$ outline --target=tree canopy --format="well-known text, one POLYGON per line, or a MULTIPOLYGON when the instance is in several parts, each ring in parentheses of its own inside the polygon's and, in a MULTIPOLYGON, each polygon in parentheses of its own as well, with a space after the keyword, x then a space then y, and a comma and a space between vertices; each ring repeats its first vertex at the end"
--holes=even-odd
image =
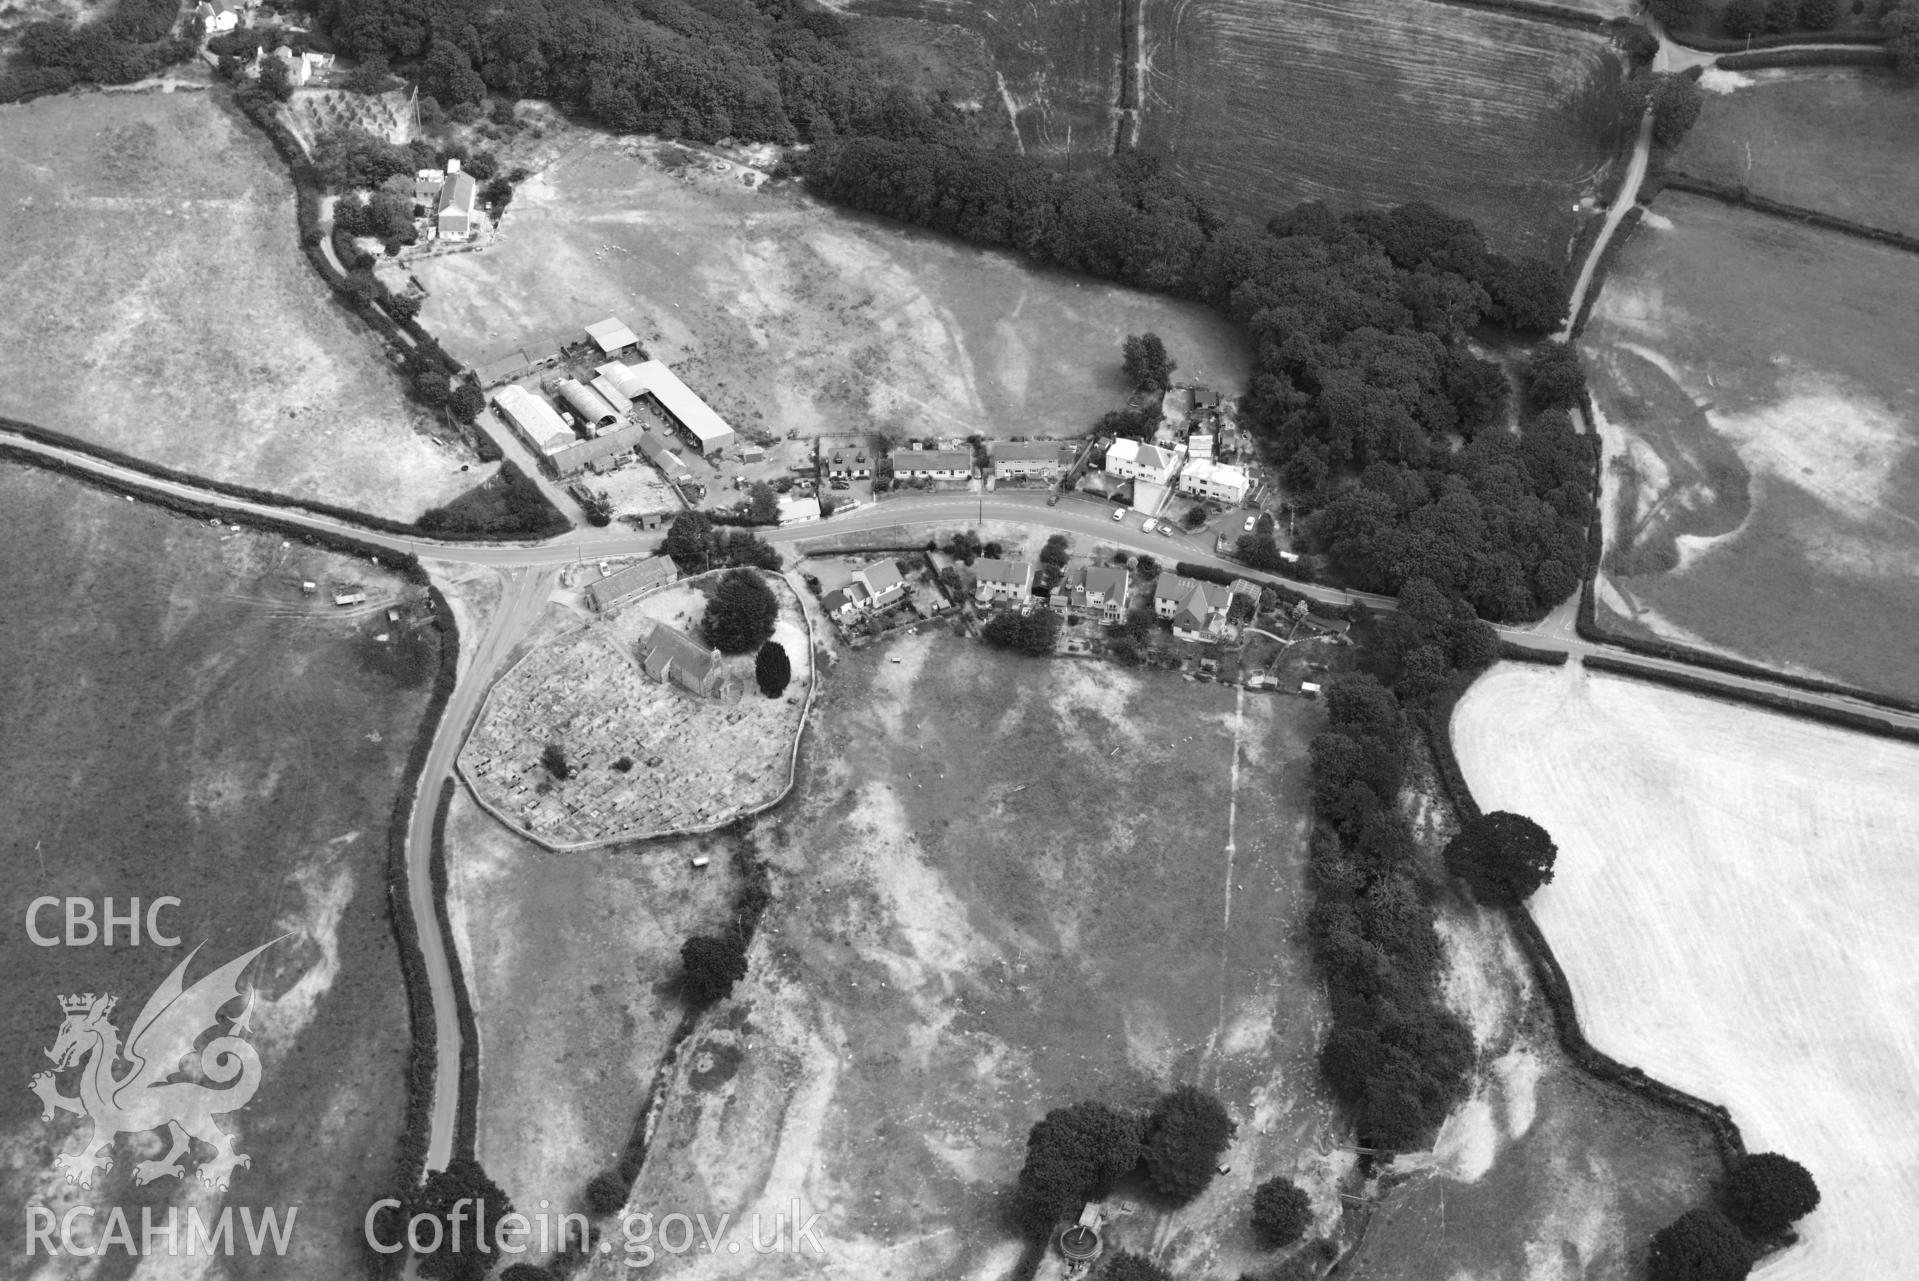
POLYGON ((1053 654, 1060 626, 1060 617, 1048 608, 1034 608, 1028 615, 1009 610, 995 614, 982 628, 981 635, 985 641, 997 647, 1012 649, 1031 656, 1043 657, 1053 654))
POLYGON ((1799 1219, 1812 1212, 1820 1202, 1820 1194, 1810 1172, 1797 1162, 1776 1152, 1746 1155, 1729 1173, 1721 1188, 1729 1217, 1749 1235, 1762 1241, 1778 1236, 1799 1219))
POLYGON ((1749 1274, 1753 1259, 1751 1247, 1735 1225, 1720 1212, 1709 1208, 1695 1208, 1684 1213, 1673 1223, 1654 1234, 1649 1252, 1648 1281, 1742 1281, 1749 1274))
POLYGON ((742 654, 755 651, 771 637, 777 620, 779 607, 778 598, 759 572, 746 568, 734 568, 722 576, 702 618, 702 632, 707 642, 727 654, 742 654))
POLYGON ((763 694, 770 698, 776 698, 783 694, 791 678, 792 671, 790 658, 782 644, 768 640, 758 651, 755 662, 755 679, 763 694))
POLYGON ((1058 1221, 1075 1217, 1083 1203, 1103 1197, 1138 1164, 1141 1152, 1142 1118, 1095 1102, 1081 1102, 1048 1112, 1029 1132, 1025 1161, 1018 1177, 1015 1206, 1019 1224, 1030 1237, 1044 1238, 1058 1221))
POLYGON ((1478 902, 1498 906, 1520 903, 1551 879, 1557 849, 1549 834, 1530 818, 1506 811, 1495 811, 1467 821, 1445 848, 1443 856, 1449 871, 1467 882, 1478 902))
POLYGON ((747 964, 744 942, 735 932, 719 936, 697 935, 686 940, 681 949, 682 969, 681 980, 682 990, 690 1003, 697 1008, 709 1006, 728 995, 737 981, 746 976, 747 964))
POLYGON ((1281 1248, 1300 1240, 1313 1222, 1311 1202, 1307 1193, 1290 1180, 1280 1176, 1264 1181, 1255 1191, 1251 1221, 1256 1237, 1269 1249, 1281 1248))
POLYGON ((1162 339, 1155 333, 1148 332, 1140 335, 1128 335, 1123 342, 1123 371, 1129 383, 1137 390, 1149 392, 1160 391, 1170 386, 1172 373, 1177 365, 1168 354, 1162 339))
POLYGON ((498 1258, 498 1241, 492 1237, 500 1220, 514 1211, 510 1198, 472 1157, 455 1156, 445 1169, 432 1172, 407 1205, 408 1216, 436 1219, 442 1231, 440 1249, 419 1257, 418 1274, 434 1281, 480 1281, 498 1258), (457 1211, 462 1220, 456 1241, 453 1218, 457 1211))
POLYGON ((1149 1119, 1142 1154, 1148 1177, 1155 1190, 1179 1203, 1190 1201, 1205 1189, 1215 1175, 1218 1158, 1230 1142, 1237 1128, 1217 1097, 1190 1084, 1181 1086, 1159 1100, 1149 1119))

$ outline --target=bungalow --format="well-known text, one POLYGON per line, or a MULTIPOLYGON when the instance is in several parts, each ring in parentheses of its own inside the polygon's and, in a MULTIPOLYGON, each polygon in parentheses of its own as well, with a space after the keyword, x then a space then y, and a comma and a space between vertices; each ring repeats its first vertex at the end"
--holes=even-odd
POLYGON ((1106 566, 1084 566, 1077 570, 1070 580, 1055 590, 1051 599, 1052 608, 1057 612, 1068 612, 1092 615, 1107 623, 1118 623, 1125 618, 1130 592, 1130 572, 1126 567, 1106 566))
POLYGON ((704 645, 687 634, 665 623, 659 623, 641 644, 640 653, 642 667, 647 676, 665 683, 676 684, 688 692, 702 697, 709 696, 718 689, 722 673, 721 655, 719 649, 704 645))
POLYGON ((972 566, 976 579, 976 597, 981 604, 1004 600, 1023 603, 1030 598, 1034 577, 1034 567, 1030 562, 980 558, 972 566))
MULTIPOLYGON (((1201 458, 1189 461, 1179 475, 1177 489, 1182 494, 1216 501, 1232 506, 1243 503, 1253 484, 1245 468, 1201 458)), ((1208 453, 1211 453, 1211 438, 1207 438, 1208 453)))
POLYGON ((996 475, 1002 479, 1040 480, 1053 483, 1072 466, 1077 455, 1071 446, 1038 442, 1018 442, 992 446, 992 462, 996 475))
POLYGON ((1233 597, 1229 588, 1174 574, 1162 574, 1154 584, 1154 611, 1157 617, 1171 621, 1176 637, 1188 640, 1216 639, 1224 634, 1227 616, 1233 597))
POLYGON ((1104 469, 1107 474, 1125 480, 1143 481, 1157 485, 1167 485, 1179 469, 1180 456, 1178 452, 1128 438, 1114 440, 1107 453, 1104 469))
POLYGON ((808 495, 797 495, 789 494, 778 497, 778 525, 785 526, 819 521, 824 516, 818 498, 808 495))
POLYGON ((673 561, 663 556, 653 556, 618 570, 586 586, 586 596, 595 610, 603 613, 630 598, 676 580, 679 574, 673 561))
POLYGON ((970 450, 908 450, 894 454, 894 472, 897 477, 908 480, 966 480, 972 477, 974 457, 970 450))
POLYGON ((1307 629, 1322 635, 1337 639, 1345 638, 1351 630, 1350 621, 1333 619, 1309 613, 1300 622, 1307 629))

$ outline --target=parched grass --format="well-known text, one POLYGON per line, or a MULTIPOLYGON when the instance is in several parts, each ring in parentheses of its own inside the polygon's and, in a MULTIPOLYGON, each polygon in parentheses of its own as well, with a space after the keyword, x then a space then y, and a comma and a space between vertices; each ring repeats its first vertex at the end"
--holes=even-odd
POLYGON ((1421 0, 1389 0, 1357 6, 1344 0, 1185 0, 1148 12, 1143 147, 1169 158, 1176 172, 1216 202, 1259 221, 1300 201, 1321 200, 1338 209, 1425 201, 1476 221, 1497 249, 1564 259, 1581 219, 1573 206, 1597 190, 1623 141, 1615 98, 1621 63, 1603 36, 1514 16, 1421 0))
POLYGON ((1919 236, 1919 166, 1913 165, 1913 139, 1919 136, 1919 94, 1893 74, 1857 70, 1811 69, 1714 77, 1718 83, 1747 82, 1726 92, 1705 94, 1701 116, 1672 162, 1675 169, 1712 181, 1748 187, 1754 194, 1885 230, 1919 236))
MULTIPOLYGON (((420 725, 439 652, 413 589, 386 572, 273 536, 206 527, 36 470, 0 466, 0 507, 8 513, 0 565, 1 749, 12 766, 0 777, 7 857, 0 871, 16 934, 7 951, 6 1075, 25 1087, 60 1025, 59 993, 118 993, 123 1034, 147 997, 191 948, 203 946, 190 979, 282 934, 246 974, 259 987, 250 1027, 264 1064, 260 1090, 244 1111, 221 1118, 253 1165, 236 1171, 228 1205, 299 1207, 290 1257, 276 1260, 276 1275, 322 1279, 360 1250, 361 1215, 386 1188, 402 1127, 408 1027, 386 893, 387 831, 401 772, 420 725), (22 934, 27 903, 42 895, 113 899, 116 913, 167 894, 181 901, 159 919, 183 941, 178 949, 150 945, 36 948, 22 934), (370 594, 366 607, 337 610, 328 595, 354 584, 370 594), (385 618, 390 606, 409 614, 398 628, 385 618)), ((0 1095, 0 1123, 15 1144, 0 1189, 11 1204, 67 1204, 53 1156, 82 1143, 73 1117, 41 1123, 39 1102, 22 1087, 0 1095)), ((141 1206, 210 1205, 191 1178, 131 1186, 133 1150, 157 1138, 126 1138, 95 1205, 121 1204, 138 1224, 141 1206)))
POLYGON ((1583 339, 1605 442, 1607 546, 1602 595, 1634 626, 1761 662, 1905 696, 1919 691, 1919 670, 1909 638, 1919 621, 1919 433, 1911 339, 1919 296, 1919 256, 1706 200, 1670 193, 1662 197, 1618 260, 1583 339))
POLYGON ((437 423, 407 399, 401 373, 384 358, 378 338, 337 304, 301 254, 290 181, 266 141, 207 94, 93 94, 0 108, 0 187, 8 196, 0 232, 0 290, 10 302, 0 313, 0 412, 209 477, 409 520, 465 491, 486 471, 469 451, 436 438, 437 423))

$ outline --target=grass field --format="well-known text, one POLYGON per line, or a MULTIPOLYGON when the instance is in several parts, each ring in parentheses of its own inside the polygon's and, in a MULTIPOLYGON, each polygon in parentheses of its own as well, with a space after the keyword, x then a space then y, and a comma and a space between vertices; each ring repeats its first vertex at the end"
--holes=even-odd
POLYGON ((489 1172, 524 1211, 543 1199, 571 1211, 590 1177, 617 1164, 681 1012, 680 1001, 663 989, 678 969, 679 945, 694 933, 715 933, 723 922, 733 884, 724 851, 696 842, 662 842, 556 854, 515 835, 487 815, 461 789, 449 820, 450 902, 472 988, 485 1059, 478 1151, 489 1172), (691 870, 688 859, 698 850, 714 860, 702 871, 691 870))
POLYGON ((10 1205, 124 1204, 137 1226, 141 1205, 214 1207, 218 1196, 172 1178, 133 1188, 132 1160, 160 1152, 155 1135, 122 1139, 114 1168, 90 1196, 62 1184, 54 1156, 82 1145, 75 1118, 40 1121, 41 1103, 25 1088, 60 1026, 59 994, 94 991, 122 997, 113 1020, 124 1035, 147 997, 189 949, 204 944, 190 979, 282 934, 248 973, 260 985, 251 1023, 264 1066, 260 1090, 244 1111, 219 1119, 253 1164, 235 1172, 229 1205, 299 1207, 290 1258, 234 1265, 230 1275, 330 1278, 359 1251, 360 1215, 387 1184, 401 1128, 407 1020, 384 883, 387 829, 401 768, 417 734, 439 651, 431 633, 387 624, 386 607, 418 611, 415 589, 366 565, 271 536, 210 528, 34 471, 0 466, 0 505, 8 514, 1 574, 0 748, 12 765, 0 779, 8 1005, 0 1112, 0 1193, 10 1205), (42 895, 151 900, 168 894, 183 901, 161 918, 184 947, 34 947, 22 929, 29 902, 42 895), (342 610, 300 593, 303 579, 335 591, 356 583, 370 594, 366 606, 342 610))
POLYGON ((1890 231, 1919 236, 1919 171, 1912 163, 1912 139, 1919 134, 1919 95, 1889 73, 1828 69, 1809 69, 1716 75, 1708 81, 1725 91, 1705 94, 1702 114, 1672 162, 1676 169, 1708 180, 1749 187, 1754 194, 1890 231))
MULTIPOLYGON (((776 866, 776 894, 731 1026, 705 1027, 690 1045, 634 1204, 769 1214, 796 1196, 820 1212, 834 1265, 867 1276, 983 1276, 1018 1250, 997 1216, 1032 1123, 1047 1109, 1087 1097, 1137 1105, 1181 1079, 1216 1089, 1242 1124, 1224 1177, 1188 1210, 1166 1216, 1147 1206, 1115 1231, 1182 1269, 1234 1275, 1253 1258, 1245 1220, 1251 1185, 1274 1172, 1299 1173, 1330 1228, 1337 1158, 1321 1157, 1315 1144, 1333 1132, 1312 1065, 1323 1002, 1300 940, 1307 741, 1321 717, 1315 705, 1093 666, 1011 659, 943 634, 923 634, 843 657, 828 672, 799 802, 761 825, 761 845, 776 866)), ((808 1275, 804 1260, 787 1259, 781 1275, 808 1275)))
POLYGON ((0 289, 12 302, 0 315, 0 412, 207 476, 408 519, 469 489, 483 472, 470 452, 430 438, 432 421, 413 405, 371 331, 336 305, 299 250, 291 183, 266 141, 202 93, 63 96, 0 109, 0 187, 8 196, 0 221, 0 289))
POLYGON ((484 252, 423 260, 414 269, 429 292, 421 318, 458 357, 478 361, 518 341, 616 313, 736 425, 809 436, 826 431, 879 430, 905 434, 1067 435, 1084 431, 1126 396, 1119 355, 1125 334, 1156 330, 1187 375, 1237 393, 1247 377, 1250 354, 1237 331, 1205 309, 1091 281, 1028 270, 1009 257, 826 209, 790 190, 748 191, 734 175, 689 170, 678 178, 652 161, 649 147, 585 137, 567 158, 521 188, 504 223, 502 241, 484 252))
POLYGON ((1613 626, 1689 641, 1781 668, 1826 675, 1886 692, 1919 694, 1919 665, 1910 638, 1919 620, 1919 375, 1912 340, 1919 296, 1919 256, 1672 192, 1663 197, 1616 261, 1583 340, 1605 445, 1603 480, 1608 539, 1599 595, 1613 626))
POLYGON ((1765 1281, 1914 1273, 1919 1247, 1907 1228, 1919 1212, 1919 1117, 1910 1104, 1919 1047, 1912 974, 1919 965, 1919 877, 1910 856, 1911 833, 1919 827, 1919 749, 1639 683, 1584 673, 1508 665, 1483 677, 1460 703, 1452 727, 1461 764, 1480 804, 1527 813, 1550 830, 1560 848, 1553 882, 1532 898, 1534 913, 1568 972, 1588 1035, 1598 1047, 1671 1083, 1727 1105, 1753 1151, 1779 1150, 1808 1166, 1823 1192, 1821 1208, 1798 1225, 1803 1241, 1759 1270, 1765 1281))
POLYGON ((1170 158, 1175 171, 1216 203, 1260 221, 1303 200, 1321 200, 1338 209, 1422 200, 1477 221, 1495 248, 1564 259, 1581 220, 1574 205, 1595 193, 1622 142, 1613 92, 1621 66, 1604 37, 1546 23, 1422 0, 1389 0, 1360 6, 1347 0, 1180 0, 1146 8, 1143 148, 1170 158))

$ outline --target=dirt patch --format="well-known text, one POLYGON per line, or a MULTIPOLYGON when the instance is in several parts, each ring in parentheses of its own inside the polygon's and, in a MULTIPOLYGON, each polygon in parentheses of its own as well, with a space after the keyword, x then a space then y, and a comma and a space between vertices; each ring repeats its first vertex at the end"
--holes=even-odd
POLYGON ((1919 959, 1919 888, 1907 847, 1919 814, 1912 783, 1919 749, 1620 678, 1506 666, 1481 679, 1460 702, 1453 727, 1461 765, 1482 806, 1528 812, 1552 833, 1561 848, 1553 881, 1533 899, 1533 911, 1567 971, 1588 1034, 1597 1047, 1681 1088, 1727 1105, 1753 1151, 1781 1151, 1808 1166, 1823 1192, 1821 1207, 1799 1225, 1802 1243, 1766 1266, 1766 1276, 1806 1278, 1919 1268, 1919 1248, 1897 1227, 1919 1214, 1919 1172, 1908 1158, 1919 1126, 1904 1099, 1918 1033, 1908 979, 1919 959))
POLYGON ((616 313, 724 416, 741 428, 811 436, 847 432, 1000 436, 1034 425, 1053 435, 1081 432, 1126 397, 1119 356, 1125 334, 1158 331, 1187 376, 1236 392, 1247 378, 1250 353, 1231 325, 1201 308, 1076 277, 1027 270, 1011 257, 824 208, 785 183, 755 190, 707 168, 663 169, 657 145, 582 134, 576 149, 519 190, 495 244, 482 252, 420 262, 416 272, 429 291, 421 319, 461 358, 478 362, 517 342, 616 313))
POLYGON ((214 478, 409 520, 467 490, 494 469, 435 432, 436 421, 415 408, 373 334, 339 307, 300 253, 290 179, 264 139, 200 94, 95 94, 0 108, 0 187, 8 195, 7 235, 0 256, 0 288, 15 303, 0 314, 0 345, 8 354, 0 411, 138 456, 214 478))

